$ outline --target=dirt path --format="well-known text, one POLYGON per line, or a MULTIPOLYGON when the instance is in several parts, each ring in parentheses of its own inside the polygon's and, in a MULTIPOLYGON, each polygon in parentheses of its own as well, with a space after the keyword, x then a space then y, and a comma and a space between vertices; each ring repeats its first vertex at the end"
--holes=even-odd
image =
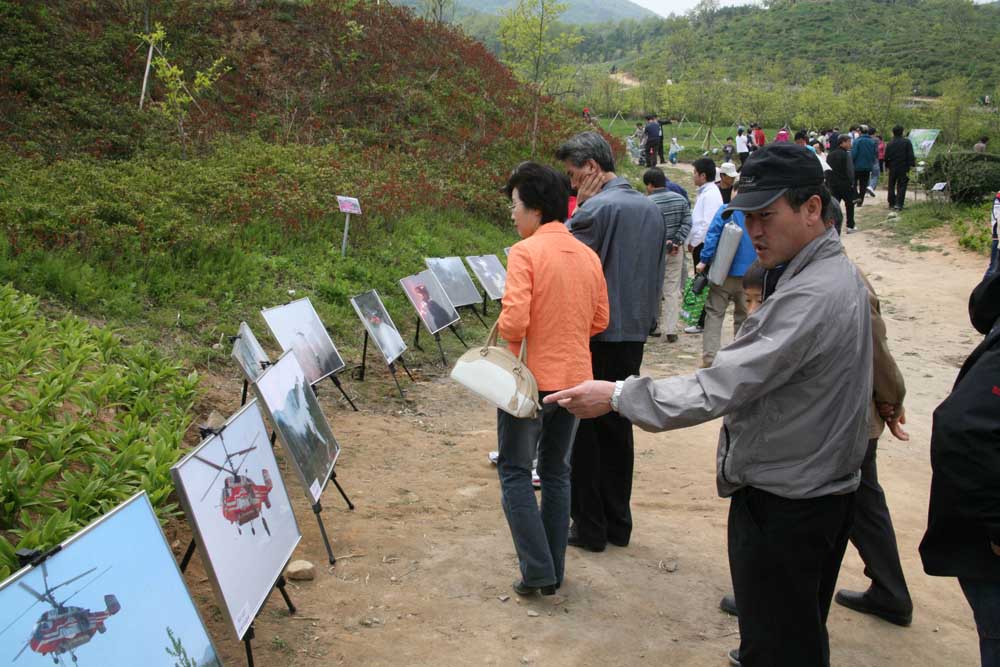
MULTIPOLYGON (((496 444, 494 413, 447 382, 425 355, 425 379, 410 388, 408 402, 394 400, 384 372, 374 371, 366 383, 348 382, 349 390, 360 394, 361 414, 332 403, 331 391, 320 396, 344 449, 338 475, 358 509, 348 513, 332 488, 324 498, 326 522, 341 560, 328 570, 312 513, 303 501, 296 509, 305 540, 296 555, 322 565, 314 582, 290 586, 300 613, 289 619, 278 597, 269 601, 256 625, 256 664, 300 666, 375 664, 725 665, 725 651, 738 645, 737 622, 717 609, 718 600, 730 588, 725 541, 727 503, 716 496, 714 462, 717 423, 658 436, 637 431, 633 543, 595 555, 570 548, 565 585, 557 599, 521 601, 509 589, 516 576, 516 559, 500 505, 497 476, 486 455, 496 444)), ((833 606, 829 625, 834 665, 976 664, 978 652, 971 614, 954 580, 925 577, 916 550, 925 525, 930 475, 928 453, 931 411, 947 393, 961 361, 978 341, 964 313, 967 295, 982 273, 983 259, 961 252, 946 235, 924 243, 943 250, 919 253, 899 248, 878 226, 886 217, 883 192, 878 204, 858 211, 865 231, 846 237, 847 251, 871 277, 883 300, 892 347, 908 381, 909 444, 882 438, 879 471, 888 497, 915 606, 913 627, 901 628, 833 606)), ((677 345, 649 344, 644 372, 657 376, 694 370, 700 355, 700 338, 686 335, 677 345)), ((228 664, 244 664, 241 646, 225 631, 196 556, 188 576, 228 664)), ((234 374, 211 377, 210 403, 219 411, 232 411, 238 403, 239 383, 234 374)), ((867 584, 856 552, 849 546, 839 585, 857 589, 867 584)), ((292 497, 302 497, 292 472, 285 472, 292 497)), ((470 324, 466 330, 476 339, 485 333, 470 324)))

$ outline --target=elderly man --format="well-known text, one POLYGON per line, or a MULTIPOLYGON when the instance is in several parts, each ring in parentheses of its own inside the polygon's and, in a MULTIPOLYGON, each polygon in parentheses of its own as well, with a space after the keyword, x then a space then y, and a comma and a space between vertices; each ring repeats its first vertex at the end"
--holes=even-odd
MULTIPOLYGON (((578 190, 579 207, 567 224, 572 234, 599 255, 605 273, 610 305, 610 322, 606 330, 590 340, 594 378, 614 382, 638 373, 642 362, 645 341, 656 322, 666 263, 666 240, 664 219, 656 205, 616 174, 611 147, 598 133, 586 132, 574 136, 557 150, 556 158, 564 163, 574 188, 578 190)), ((629 544, 632 528, 630 501, 634 459, 632 423, 618 414, 607 414, 581 421, 573 444, 571 486, 573 525, 568 544, 591 551, 604 551, 607 541, 620 547, 629 544)))
POLYGON ((681 428, 724 417, 717 454, 717 482, 720 495, 731 498, 728 532, 730 567, 739 614, 741 645, 730 658, 746 666, 830 665, 826 621, 849 532, 853 507, 868 439, 868 403, 872 395, 872 340, 868 293, 860 274, 846 256, 835 230, 825 228, 824 211, 832 202, 819 163, 807 148, 788 143, 765 146, 749 158, 742 172, 739 191, 728 209, 745 211, 747 230, 764 268, 782 272, 773 292, 745 322, 734 342, 719 352, 713 366, 686 376, 657 380, 635 377, 613 383, 593 381, 545 397, 584 418, 615 412, 651 432, 681 428))
POLYGON ((666 264, 662 294, 662 306, 659 324, 659 333, 669 344, 677 341, 676 329, 680 314, 684 268, 683 246, 691 225, 691 216, 690 207, 686 198, 675 192, 670 190, 666 176, 660 168, 654 167, 644 171, 643 180, 649 199, 657 205, 663 218, 666 237, 666 264))

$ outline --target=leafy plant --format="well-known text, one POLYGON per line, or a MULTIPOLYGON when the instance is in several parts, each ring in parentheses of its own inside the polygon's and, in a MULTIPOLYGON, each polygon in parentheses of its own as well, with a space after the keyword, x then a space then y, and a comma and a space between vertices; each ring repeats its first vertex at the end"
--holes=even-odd
POLYGON ((981 202, 984 197, 1000 189, 1000 156, 992 154, 961 151, 939 154, 925 169, 921 176, 921 180, 925 187, 932 187, 935 183, 946 182, 953 202, 972 204, 981 202))

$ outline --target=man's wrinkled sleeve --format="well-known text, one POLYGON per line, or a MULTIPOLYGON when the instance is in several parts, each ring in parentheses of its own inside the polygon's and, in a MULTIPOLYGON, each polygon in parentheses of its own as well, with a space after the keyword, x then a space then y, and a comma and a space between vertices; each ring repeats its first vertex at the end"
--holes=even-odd
POLYGON ((823 308, 810 295, 793 295, 764 305, 768 307, 767 318, 759 322, 759 326, 720 350, 712 367, 700 370, 693 374, 656 380, 646 377, 633 377, 626 380, 620 402, 620 414, 644 430, 656 432, 692 426, 723 416, 763 396, 786 383, 816 352, 814 342, 825 319, 819 311, 823 308))

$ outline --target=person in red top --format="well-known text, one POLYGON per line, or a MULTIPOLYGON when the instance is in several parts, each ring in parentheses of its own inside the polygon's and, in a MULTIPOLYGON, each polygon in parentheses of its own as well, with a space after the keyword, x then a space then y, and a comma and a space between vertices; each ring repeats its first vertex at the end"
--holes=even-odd
POLYGON ((753 140, 756 147, 759 148, 763 147, 767 142, 766 136, 763 131, 761 127, 757 124, 753 124, 752 135, 753 133, 753 140))
MULTIPOLYGON (((518 166, 505 187, 511 202, 511 215, 522 241, 513 245, 508 256, 507 279, 498 326, 501 337, 508 342, 511 352, 519 355, 521 345, 528 345, 526 364, 538 383, 539 398, 593 378, 589 339, 607 328, 610 314, 606 282, 599 257, 569 232, 565 225, 569 194, 561 174, 548 167, 528 161, 518 166)), ((501 485, 501 499, 519 561, 521 576, 512 586, 519 595, 552 594, 562 584, 570 520, 570 452, 578 420, 561 406, 545 405, 535 418, 517 418, 498 409, 498 473, 501 485), (536 446, 542 497, 540 512, 530 479, 536 446)))

